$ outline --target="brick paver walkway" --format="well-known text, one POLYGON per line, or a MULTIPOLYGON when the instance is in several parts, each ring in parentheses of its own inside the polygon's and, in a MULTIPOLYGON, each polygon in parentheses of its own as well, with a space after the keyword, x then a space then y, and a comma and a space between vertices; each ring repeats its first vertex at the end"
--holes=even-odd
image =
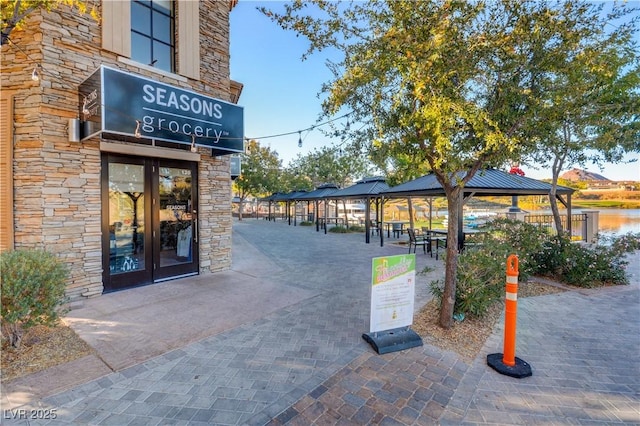
MULTIPOLYGON (((314 229, 264 221, 247 220, 234 223, 234 238, 255 248, 263 260, 279 267, 264 275, 264 279, 314 291, 314 296, 271 313, 253 322, 241 325, 61 393, 24 405, 23 409, 56 409, 55 421, 3 419, 3 424, 198 425, 335 425, 530 424, 640 424, 640 297, 637 270, 631 286, 559 294, 520 300, 518 316, 517 355, 532 364, 533 377, 520 380, 502 376, 485 365, 486 354, 501 351, 502 331, 499 325, 479 356, 470 366, 454 354, 429 345, 379 356, 360 336, 368 330, 371 257, 405 253, 406 248, 395 245, 364 244, 364 236, 316 233, 314 229)), ((442 272, 441 262, 418 253, 418 270, 428 266, 436 269, 429 275, 417 276, 417 306, 428 300, 428 282, 442 272)), ((255 265, 246 261, 243 273, 261 276, 261 260, 256 256, 255 265)))

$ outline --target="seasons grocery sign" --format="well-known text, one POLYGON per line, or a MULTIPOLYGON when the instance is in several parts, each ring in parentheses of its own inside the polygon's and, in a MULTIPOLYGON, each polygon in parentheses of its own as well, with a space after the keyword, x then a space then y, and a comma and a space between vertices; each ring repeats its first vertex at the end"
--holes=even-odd
POLYGON ((86 139, 102 132, 187 144, 193 144, 211 148, 220 153, 243 152, 244 125, 242 107, 227 102, 111 68, 103 66, 79 86, 80 100, 80 114, 83 125, 82 139, 86 139))

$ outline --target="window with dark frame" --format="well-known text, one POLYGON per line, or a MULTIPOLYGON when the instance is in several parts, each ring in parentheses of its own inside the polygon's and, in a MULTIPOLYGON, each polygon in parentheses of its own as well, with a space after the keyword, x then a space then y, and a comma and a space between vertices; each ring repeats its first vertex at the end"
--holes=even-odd
POLYGON ((175 32, 175 18, 173 0, 133 0, 131 4, 131 58, 136 61, 169 72, 174 72, 175 32))

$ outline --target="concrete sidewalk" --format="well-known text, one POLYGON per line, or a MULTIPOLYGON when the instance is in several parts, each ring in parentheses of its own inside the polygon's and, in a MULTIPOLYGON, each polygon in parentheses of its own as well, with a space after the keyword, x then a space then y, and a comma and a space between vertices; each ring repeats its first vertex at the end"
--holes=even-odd
MULTIPOLYGON (((67 319, 74 329, 96 349, 96 355, 2 385, 2 424, 145 424, 229 424, 233 425, 296 424, 583 424, 640 424, 640 268, 637 256, 631 270, 633 285, 523 299, 519 302, 517 356, 532 364, 533 377, 519 380, 500 375, 485 365, 487 353, 502 352, 502 322, 475 361, 469 366, 456 355, 428 345, 380 356, 360 337, 368 328, 371 257, 406 253, 406 247, 392 244, 365 244, 363 234, 323 234, 309 228, 246 218, 234 223, 232 271, 174 281, 106 295, 87 301, 82 309, 72 311, 67 319), (39 413, 35 409, 55 411, 56 420, 16 419, 16 414, 39 413)), ((428 282, 443 275, 441 262, 418 253, 418 271, 429 265, 434 271, 417 277, 416 309, 428 301, 428 282)))

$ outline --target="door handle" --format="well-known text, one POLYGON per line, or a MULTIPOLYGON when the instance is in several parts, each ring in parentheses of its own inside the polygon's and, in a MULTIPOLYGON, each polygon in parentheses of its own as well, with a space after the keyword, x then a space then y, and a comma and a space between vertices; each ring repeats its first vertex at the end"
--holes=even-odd
POLYGON ((194 242, 197 243, 198 243, 198 222, 197 211, 195 210, 193 210, 192 215, 193 213, 193 218, 195 231, 194 236, 194 242))

